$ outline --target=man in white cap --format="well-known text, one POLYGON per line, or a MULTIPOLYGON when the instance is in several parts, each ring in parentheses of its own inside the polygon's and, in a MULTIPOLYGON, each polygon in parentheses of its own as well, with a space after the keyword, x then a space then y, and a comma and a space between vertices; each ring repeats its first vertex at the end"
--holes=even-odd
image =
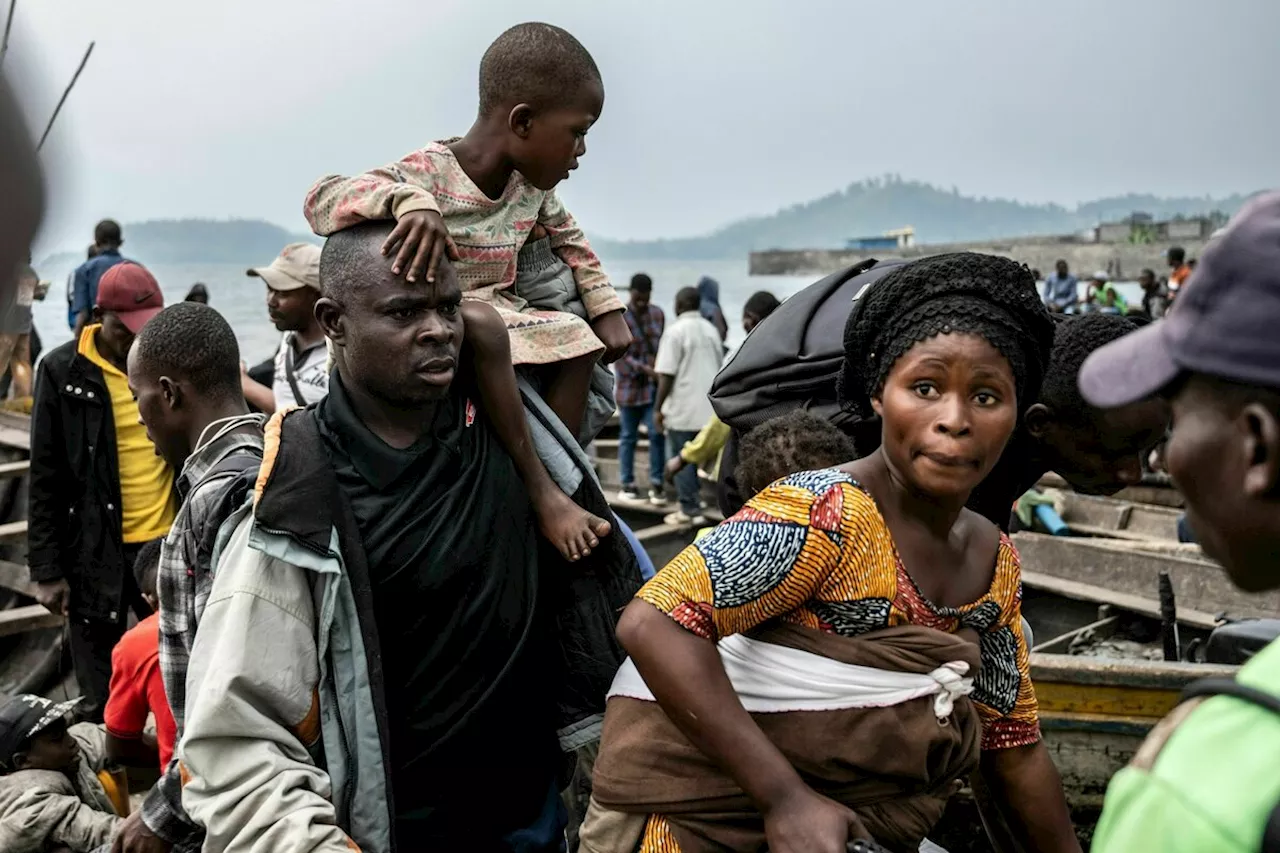
POLYGON ((245 373, 242 377, 243 392, 247 400, 258 409, 269 414, 286 407, 310 405, 327 396, 329 375, 326 339, 314 313, 314 304, 320 296, 319 266, 321 247, 307 243, 294 243, 285 247, 277 258, 268 266, 248 269, 246 275, 261 278, 267 286, 267 307, 271 321, 284 335, 275 358, 273 382, 270 388, 255 381, 245 373))

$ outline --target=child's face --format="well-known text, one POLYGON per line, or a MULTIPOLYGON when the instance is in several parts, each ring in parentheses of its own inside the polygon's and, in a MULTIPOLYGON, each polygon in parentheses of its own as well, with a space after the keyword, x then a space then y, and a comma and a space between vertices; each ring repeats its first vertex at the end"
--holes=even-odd
POLYGON ((517 170, 538 189, 548 191, 569 177, 569 173, 578 167, 578 161, 586 152, 585 138, 588 131, 601 115, 604 102, 603 87, 599 81, 590 81, 582 86, 577 94, 562 106, 541 112, 513 113, 512 129, 517 139, 513 156, 517 170))
POLYGON ((1173 428, 1166 450, 1165 465, 1186 501, 1187 519, 1206 554, 1222 563, 1234 584, 1247 591, 1261 591, 1279 586, 1274 554, 1280 549, 1280 533, 1276 529, 1274 503, 1280 451, 1280 423, 1266 407, 1255 404, 1240 406, 1227 403, 1208 381, 1193 375, 1172 399, 1173 428))
POLYGON ((883 448, 890 465, 912 490, 937 498, 967 499, 968 493, 981 482, 997 462, 1017 422, 1016 385, 1008 362, 986 339, 971 334, 953 333, 939 335, 916 344, 893 365, 880 395, 872 403, 883 422, 883 448))
POLYGON ((31 738, 25 751, 18 754, 15 766, 20 770, 28 770, 35 769, 57 771, 65 771, 71 769, 80 759, 79 745, 70 733, 66 721, 58 721, 31 738))

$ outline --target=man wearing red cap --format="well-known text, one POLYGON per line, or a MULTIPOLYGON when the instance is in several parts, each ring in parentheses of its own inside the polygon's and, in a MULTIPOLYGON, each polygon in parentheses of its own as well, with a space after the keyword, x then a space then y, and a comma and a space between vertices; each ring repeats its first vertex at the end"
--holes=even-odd
POLYGON ((100 722, 109 687, 112 649, 123 634, 129 606, 143 616, 148 612, 133 579, 132 565, 143 543, 166 535, 178 507, 172 470, 160 457, 140 420, 137 405, 128 387, 125 361, 137 331, 163 308, 163 295, 154 277, 141 265, 124 261, 108 269, 101 278, 90 325, 76 339, 51 351, 42 361, 37 374, 31 432, 28 561, 40 604, 69 618, 71 648, 77 679, 86 700, 82 710, 86 718, 100 722))

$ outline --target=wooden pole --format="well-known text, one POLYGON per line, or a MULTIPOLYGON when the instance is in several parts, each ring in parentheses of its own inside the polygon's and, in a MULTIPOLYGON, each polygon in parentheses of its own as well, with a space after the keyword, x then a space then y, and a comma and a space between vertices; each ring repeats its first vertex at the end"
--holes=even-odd
POLYGON ((3 66, 4 59, 8 49, 10 39, 10 35, 15 13, 17 0, 11 0, 9 10, 3 35, 3 40, 0 44, 0 67, 3 66))
POLYGON ((91 42, 80 64, 61 97, 41 137, 36 149, 39 152, 47 138, 60 111, 85 67, 95 45, 95 42, 91 42))

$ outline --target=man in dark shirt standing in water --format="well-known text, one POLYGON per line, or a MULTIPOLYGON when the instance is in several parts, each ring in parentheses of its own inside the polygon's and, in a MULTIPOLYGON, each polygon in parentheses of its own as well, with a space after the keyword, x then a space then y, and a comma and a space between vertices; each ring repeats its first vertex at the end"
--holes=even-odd
POLYGON ((533 521, 526 491, 477 402, 469 366, 459 360, 463 333, 458 280, 446 261, 433 282, 396 277, 380 249, 392 223, 367 223, 330 236, 320 266, 324 295, 316 309, 337 357, 327 398, 311 408, 277 416, 268 427, 262 475, 252 515, 234 519, 192 653, 188 679, 188 718, 180 756, 189 777, 182 794, 190 815, 208 829, 207 847, 281 853, 347 853, 351 841, 366 853, 403 849, 541 852, 562 849, 564 814, 556 789, 558 759, 552 686, 556 665, 538 572, 533 521))

